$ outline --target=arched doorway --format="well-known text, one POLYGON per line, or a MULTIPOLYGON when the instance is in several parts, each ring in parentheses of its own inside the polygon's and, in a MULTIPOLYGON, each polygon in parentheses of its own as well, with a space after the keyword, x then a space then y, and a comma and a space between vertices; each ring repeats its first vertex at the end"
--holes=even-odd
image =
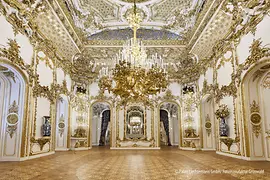
POLYGON ((245 75, 242 82, 242 100, 243 114, 244 126, 245 152, 245 156, 252 160, 266 160, 270 161, 270 106, 270 60, 269 59, 262 61, 255 66, 249 69, 245 75))
POLYGON ((92 115, 91 113, 92 118, 91 125, 91 136, 92 146, 101 146, 110 145, 110 135, 111 137, 110 127, 111 113, 110 106, 108 103, 104 102, 97 102, 92 105, 92 115))
POLYGON ((24 111, 26 103, 26 87, 25 80, 26 80, 25 76, 17 71, 13 66, 1 63, 0 64, 0 118, 1 116, 0 123, 0 161, 16 161, 20 160, 20 157, 25 156, 25 150, 26 130, 23 128, 25 116, 24 111))
POLYGON ((163 146, 177 146, 179 145, 180 133, 179 108, 177 104, 172 102, 165 102, 160 105, 160 145, 163 146))

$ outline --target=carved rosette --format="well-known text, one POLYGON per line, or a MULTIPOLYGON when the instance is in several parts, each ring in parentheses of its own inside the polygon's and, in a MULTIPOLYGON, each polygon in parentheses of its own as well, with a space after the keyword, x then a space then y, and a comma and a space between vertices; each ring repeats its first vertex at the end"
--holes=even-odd
POLYGON ((59 120, 57 127, 58 127, 58 131, 60 135, 60 137, 62 137, 64 132, 65 126, 66 126, 64 121, 64 117, 63 114, 62 114, 59 120))
POLYGON ((250 118, 250 122, 252 126, 252 130, 256 137, 258 138, 258 137, 261 132, 261 118, 259 105, 257 104, 255 100, 253 100, 252 104, 250 106, 250 113, 251 111, 250 118))
POLYGON ((205 128, 208 136, 210 136, 210 135, 212 131, 212 125, 211 120, 209 114, 207 114, 205 121, 205 128))
POLYGON ((7 127, 6 131, 10 136, 10 138, 12 138, 17 129, 17 125, 19 121, 18 110, 18 104, 17 106, 16 101, 13 101, 13 104, 9 107, 8 114, 6 118, 7 127))

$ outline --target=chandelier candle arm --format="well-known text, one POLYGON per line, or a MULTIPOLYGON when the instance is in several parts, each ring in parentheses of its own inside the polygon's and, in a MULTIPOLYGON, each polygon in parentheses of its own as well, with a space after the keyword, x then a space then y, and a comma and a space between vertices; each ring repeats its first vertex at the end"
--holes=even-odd
POLYGON ((134 0, 134 13, 127 17, 130 26, 133 30, 133 37, 124 43, 122 51, 119 51, 113 59, 115 63, 115 67, 112 72, 108 72, 108 68, 102 69, 99 82, 99 86, 102 92, 106 90, 123 99, 127 99, 131 98, 136 99, 147 99, 151 94, 151 96, 166 90, 168 83, 168 75, 166 71, 162 57, 157 54, 151 55, 149 59, 147 58, 146 49, 141 39, 137 39, 137 31, 140 27, 140 23, 143 21, 136 9, 136 3, 134 0))

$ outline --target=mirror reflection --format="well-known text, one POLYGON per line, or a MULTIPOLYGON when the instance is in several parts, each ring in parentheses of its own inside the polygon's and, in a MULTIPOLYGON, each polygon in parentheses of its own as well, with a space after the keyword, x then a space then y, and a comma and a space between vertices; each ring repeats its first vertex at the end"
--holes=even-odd
POLYGON ((145 133, 144 130, 145 123, 144 122, 144 110, 140 108, 142 107, 136 106, 131 106, 133 107, 129 107, 127 111, 126 122, 126 138, 129 139, 139 139, 143 138, 145 133))

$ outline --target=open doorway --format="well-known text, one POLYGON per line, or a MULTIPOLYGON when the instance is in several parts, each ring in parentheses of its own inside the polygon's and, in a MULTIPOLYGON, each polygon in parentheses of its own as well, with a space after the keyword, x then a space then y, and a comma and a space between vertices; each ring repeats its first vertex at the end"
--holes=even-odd
POLYGON ((110 121, 111 117, 110 106, 108 103, 104 102, 97 102, 93 104, 92 109, 92 131, 91 136, 92 146, 105 146, 110 145, 110 138, 111 134, 110 129, 110 121))
POLYGON ((179 112, 178 105, 175 103, 169 102, 165 102, 161 104, 160 109, 160 145, 163 146, 178 146, 179 144, 179 136, 180 132, 179 123, 179 112))

